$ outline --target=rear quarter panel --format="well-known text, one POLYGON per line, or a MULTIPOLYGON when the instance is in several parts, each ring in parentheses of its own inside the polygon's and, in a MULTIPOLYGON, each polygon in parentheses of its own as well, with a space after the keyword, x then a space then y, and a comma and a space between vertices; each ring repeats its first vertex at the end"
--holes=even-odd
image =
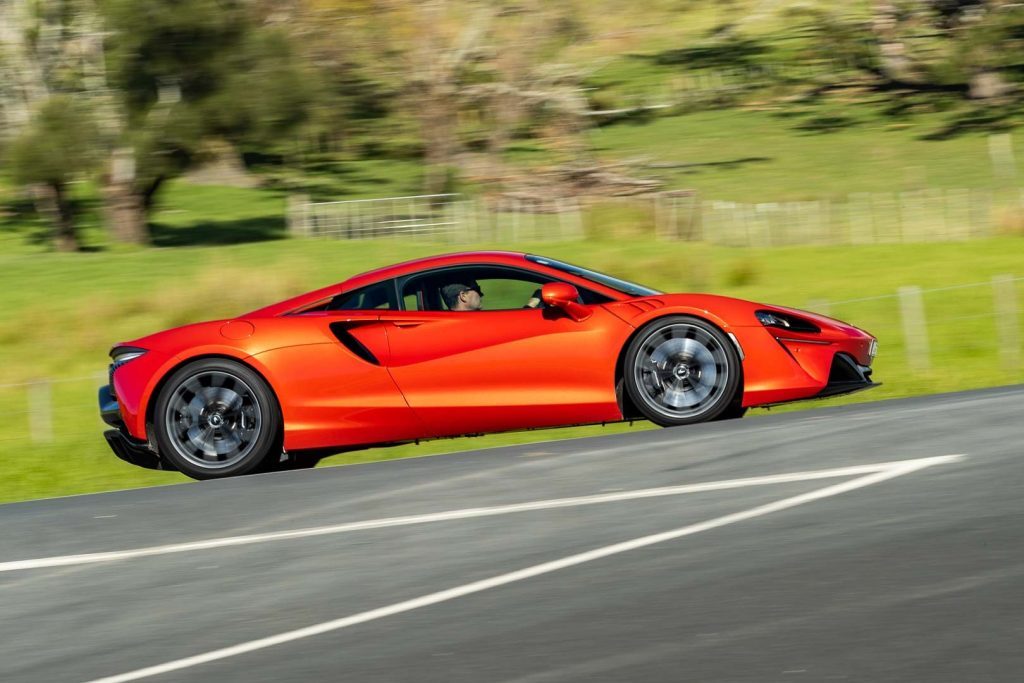
POLYGON ((122 344, 147 349, 148 353, 122 366, 115 371, 113 380, 114 388, 124 420, 130 434, 141 441, 147 439, 146 414, 163 379, 178 367, 191 360, 203 357, 220 356, 248 363, 260 372, 265 372, 266 368, 251 360, 253 356, 273 349, 331 342, 331 338, 318 326, 296 324, 296 318, 252 318, 243 320, 222 320, 195 324, 164 331, 122 344))

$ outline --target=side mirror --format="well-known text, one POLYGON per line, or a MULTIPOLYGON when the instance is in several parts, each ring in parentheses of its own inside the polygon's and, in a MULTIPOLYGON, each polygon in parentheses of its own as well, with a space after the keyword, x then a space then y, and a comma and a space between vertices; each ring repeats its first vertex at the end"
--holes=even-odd
POLYGON ((541 292, 541 299, 547 305, 561 310, 574 320, 578 322, 584 321, 592 315, 591 310, 578 302, 579 292, 573 285, 562 282, 554 282, 543 285, 541 292))

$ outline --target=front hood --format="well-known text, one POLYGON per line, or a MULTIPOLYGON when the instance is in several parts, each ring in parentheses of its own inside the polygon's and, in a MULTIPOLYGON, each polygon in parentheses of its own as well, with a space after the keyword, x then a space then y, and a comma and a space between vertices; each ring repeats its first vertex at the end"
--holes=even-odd
POLYGON ((735 327, 764 327, 754 314, 759 310, 772 310, 804 318, 818 326, 826 336, 853 337, 871 336, 867 333, 842 321, 804 310, 719 295, 699 293, 671 293, 623 300, 607 305, 616 315, 634 324, 641 324, 652 317, 662 315, 661 311, 687 313, 701 316, 713 321, 724 329, 735 327))
POLYGON ((216 338, 219 330, 229 320, 217 320, 190 324, 168 329, 132 340, 119 343, 113 346, 130 346, 175 356, 181 349, 197 342, 216 338))
POLYGON ((659 309, 685 309, 697 314, 702 314, 719 319, 727 326, 744 326, 759 324, 754 316, 754 311, 763 306, 754 302, 736 298, 712 294, 698 293, 668 293, 628 299, 616 304, 623 309, 646 313, 659 309))

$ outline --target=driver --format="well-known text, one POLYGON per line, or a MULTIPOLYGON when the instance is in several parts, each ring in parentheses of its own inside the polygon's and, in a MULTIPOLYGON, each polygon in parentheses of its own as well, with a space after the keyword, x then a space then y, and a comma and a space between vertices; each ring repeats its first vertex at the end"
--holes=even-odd
POLYGON ((455 283, 447 285, 441 289, 442 298, 450 311, 477 311, 482 309, 482 300, 483 294, 478 283, 470 280, 468 284, 455 283))

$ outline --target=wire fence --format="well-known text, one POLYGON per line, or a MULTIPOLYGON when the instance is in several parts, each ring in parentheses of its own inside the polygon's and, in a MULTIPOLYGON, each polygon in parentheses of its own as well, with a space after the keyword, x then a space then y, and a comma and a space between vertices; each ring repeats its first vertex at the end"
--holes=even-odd
POLYGON ((457 194, 439 194, 388 198, 326 202, 312 202, 301 196, 291 198, 288 207, 288 225, 292 234, 300 237, 356 240, 394 238, 431 241, 440 243, 499 241, 512 242, 554 240, 562 241, 583 239, 582 209, 576 198, 555 199, 544 201, 514 197, 504 197, 489 201, 457 194))
MULTIPOLYGON (((730 246, 772 246, 818 244, 866 244, 953 241, 990 237, 1000 229, 995 192, 984 189, 931 189, 927 190, 893 193, 856 193, 839 200, 747 204, 717 201, 703 202, 701 210, 702 235, 709 241, 730 246)), ((1009 210, 1022 209, 1022 197, 1013 197, 1003 205, 1009 210)))
POLYGON ((352 240, 394 238, 445 243, 563 241, 582 240, 594 236, 596 225, 604 223, 609 203, 632 208, 633 216, 641 216, 641 228, 663 240, 703 241, 724 246, 761 247, 807 245, 914 243, 968 240, 992 236, 1024 220, 1024 191, 995 192, 987 189, 930 189, 919 191, 851 194, 842 198, 811 201, 744 203, 700 199, 693 191, 670 191, 639 197, 615 197, 587 203, 573 197, 543 200, 501 196, 487 200, 456 194, 430 195, 333 202, 312 202, 300 195, 289 200, 288 221, 292 234, 302 237, 352 240))
POLYGON ((878 337, 886 353, 884 357, 906 371, 909 376, 947 375, 990 377, 994 383, 1008 383, 1024 379, 1021 359, 1024 346, 1024 321, 1020 314, 1023 302, 1024 277, 1003 274, 983 282, 975 282, 925 289, 913 285, 901 287, 893 294, 832 301, 814 300, 807 303, 807 309, 844 320, 869 330, 878 337))
POLYGON ((450 209, 457 194, 435 194, 372 199, 323 202, 310 202, 295 197, 290 201, 288 221, 293 233, 311 237, 332 237, 338 239, 376 239, 392 237, 407 238, 428 237, 445 241, 459 224, 450 209))
MULTIPOLYGON (((942 384, 946 376, 994 385, 1024 380, 1022 360, 1024 276, 1000 275, 988 281, 964 283, 928 289, 907 285, 890 294, 828 301, 823 299, 793 303, 866 329, 879 338, 880 349, 878 377, 884 381, 889 374, 934 390, 957 387, 942 384)), ((72 445, 88 438, 99 439, 105 426, 99 418, 96 392, 107 381, 105 370, 91 375, 37 379, 32 381, 0 384, 0 409, 6 418, 0 430, 0 443, 48 447, 58 442, 72 445)))

